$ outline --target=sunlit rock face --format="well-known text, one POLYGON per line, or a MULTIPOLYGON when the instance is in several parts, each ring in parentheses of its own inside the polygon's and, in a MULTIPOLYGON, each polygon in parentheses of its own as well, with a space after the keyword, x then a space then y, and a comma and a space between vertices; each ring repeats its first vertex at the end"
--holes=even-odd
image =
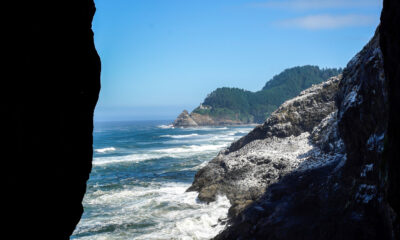
POLYGON ((93 113, 98 97, 100 86, 100 60, 94 45, 91 24, 95 9, 93 0, 71 0, 69 1, 10 1, 3 9, 13 17, 4 21, 3 38, 6 42, 2 47, 2 56, 6 62, 3 69, 3 76, 10 76, 2 80, 1 108, 2 112, 1 122, 2 148, 2 170, 3 186, 2 197, 6 202, 3 206, 3 235, 11 239, 68 239, 79 220, 83 211, 81 203, 86 187, 86 181, 91 170, 93 113))
POLYGON ((257 139, 261 139, 273 137, 282 138, 292 136, 296 136, 304 132, 311 132, 315 126, 319 124, 326 116, 334 111, 336 107, 334 101, 341 75, 330 79, 322 84, 316 85, 300 93, 300 95, 292 99, 285 102, 267 119, 265 123, 257 127, 246 136, 235 142, 228 148, 228 152, 233 152, 241 148, 248 143, 257 139))
POLYGON ((189 114, 187 110, 185 110, 177 117, 178 118, 174 120, 173 125, 175 127, 197 127, 198 125, 192 118, 189 114))
POLYGON ((187 110, 184 110, 174 121, 172 125, 175 127, 187 128, 188 127, 209 126, 220 126, 233 125, 237 125, 246 124, 243 122, 229 119, 221 117, 220 118, 216 117, 212 117, 208 115, 204 115, 193 112, 189 114, 187 110))
POLYGON ((218 195, 227 195, 232 204, 229 214, 234 217, 247 206, 264 194, 266 187, 278 181, 284 176, 294 171, 304 171, 328 164, 343 156, 344 152, 343 144, 337 134, 335 98, 342 75, 332 78, 321 84, 316 85, 304 91, 297 97, 285 102, 268 118, 264 124, 257 127, 246 136, 231 145, 227 150, 223 151, 206 166, 197 173, 194 182, 188 191, 198 191, 200 200, 209 202, 215 200, 218 195))
MULTIPOLYGON (((312 167, 304 169, 300 167, 292 170, 284 176, 277 179, 274 184, 268 186, 264 194, 233 218, 231 225, 223 232, 218 235, 215 239, 376 239, 397 239, 398 227, 397 214, 388 200, 387 189, 388 180, 382 181, 381 168, 385 163, 385 140, 388 133, 388 122, 390 109, 388 88, 383 65, 384 59, 380 46, 380 35, 379 29, 369 43, 349 63, 343 73, 335 99, 337 111, 330 114, 316 126, 309 137, 311 147, 307 153, 320 152, 325 154, 312 154, 312 167)), ((307 155, 305 153, 297 155, 296 161, 307 155)), ((249 141, 241 149, 251 146, 253 141, 249 141)), ((264 152, 271 152, 275 149, 266 147, 264 152)), ((301 143, 297 139, 296 144, 301 143)))
MULTIPOLYGON (((397 87, 396 83, 391 82, 389 73, 398 77, 398 58, 392 61, 393 65, 385 64, 381 46, 390 48, 390 44, 394 44, 387 35, 387 45, 380 43, 382 29, 389 29, 389 35, 399 31, 387 26, 377 30, 373 38, 348 64, 342 75, 310 88, 295 98, 284 103, 264 124, 257 127, 246 136, 235 142, 196 174, 195 181, 189 190, 198 191, 200 200, 213 202, 217 195, 227 195, 232 205, 230 210, 231 224, 214 239, 398 239, 399 224, 398 215, 398 182, 394 182, 398 177, 398 172, 394 172, 391 168, 397 169, 396 152, 388 147, 396 143, 397 131, 389 132, 388 125, 397 117, 394 113, 398 107, 390 101, 399 94, 393 95, 388 86, 397 87)), ((399 49, 397 45, 393 49, 394 54, 399 49)), ((389 53, 385 53, 390 57, 395 58, 389 53)))

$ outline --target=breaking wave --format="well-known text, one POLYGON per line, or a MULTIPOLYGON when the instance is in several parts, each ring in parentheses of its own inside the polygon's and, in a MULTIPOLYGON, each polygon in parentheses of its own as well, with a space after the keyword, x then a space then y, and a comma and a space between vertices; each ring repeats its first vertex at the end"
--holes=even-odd
POLYGON ((136 230, 135 226, 144 226, 147 233, 134 238, 137 239, 210 239, 224 229, 228 212, 230 205, 229 200, 224 196, 219 196, 216 201, 209 204, 198 202, 196 192, 185 192, 191 184, 178 184, 154 184, 149 187, 136 187, 109 192, 105 192, 98 190, 87 195, 84 200, 84 205, 89 207, 96 208, 96 217, 81 222, 75 232, 75 236, 83 236, 78 239, 93 239, 93 237, 83 237, 89 232, 96 232, 96 239, 126 239, 129 234, 135 234, 136 230), (106 232, 107 229, 117 229, 112 232, 106 232), (157 218, 157 223, 151 220, 157 218))
POLYGON ((203 167, 221 150, 252 129, 248 127, 211 127, 189 128, 175 128, 171 125, 162 125, 162 122, 152 123, 139 122, 130 124, 107 123, 104 127, 97 126, 98 131, 94 133, 94 143, 95 153, 93 161, 93 167, 90 178, 87 184, 87 191, 83 203, 85 211, 71 239, 76 240, 117 240, 136 239, 140 240, 149 239, 210 239, 224 229, 230 204, 228 199, 224 196, 219 196, 217 201, 207 204, 198 201, 196 192, 185 192, 193 181, 195 172, 203 167))
POLYGON ((103 153, 115 151, 117 149, 113 147, 105 147, 107 148, 95 149, 95 152, 99 153, 103 153))
POLYGON ((202 153, 217 152, 227 146, 229 144, 225 143, 221 144, 194 145, 171 148, 153 150, 146 153, 139 153, 122 156, 102 157, 96 157, 93 161, 93 165, 99 165, 114 164, 126 162, 139 162, 149 160, 165 158, 184 158, 200 154, 202 153))
POLYGON ((170 138, 188 138, 196 136, 199 136, 199 134, 195 133, 191 134, 181 135, 161 135, 161 137, 170 138))
POLYGON ((172 124, 168 125, 161 125, 157 126, 158 128, 165 129, 173 129, 174 128, 172 124))

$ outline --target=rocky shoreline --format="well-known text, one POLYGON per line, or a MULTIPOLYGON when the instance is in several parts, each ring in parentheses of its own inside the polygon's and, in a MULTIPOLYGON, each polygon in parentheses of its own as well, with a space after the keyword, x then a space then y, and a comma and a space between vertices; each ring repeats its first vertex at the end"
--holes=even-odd
POLYGON ((318 66, 307 65, 303 66, 298 66, 286 69, 269 80, 261 90, 253 92, 242 89, 225 87, 218 88, 206 96, 203 102, 190 113, 186 109, 181 113, 172 124, 175 127, 179 127, 183 128, 187 127, 210 126, 233 126, 238 125, 261 124, 282 104, 286 101, 300 94, 300 93, 313 85, 319 84, 334 76, 341 74, 343 68, 319 68, 318 66))
POLYGON ((383 58, 380 46, 380 34, 378 29, 374 37, 348 64, 343 74, 303 91, 300 95, 282 104, 265 122, 221 152, 196 174, 194 182, 188 191, 198 191, 200 201, 211 202, 219 195, 226 195, 232 204, 229 211, 230 223, 228 227, 214 239, 296 239, 300 236, 305 239, 396 239, 398 232, 397 215, 385 199, 385 180, 382 176, 384 141, 387 132, 388 110, 388 91, 383 65, 383 58))
MULTIPOLYGON (((208 202, 215 200, 217 195, 226 195, 231 202, 230 216, 235 216, 247 206, 260 197, 268 186, 276 182, 282 177, 296 169, 306 169, 318 166, 320 163, 312 160, 321 156, 325 153, 320 149, 314 149, 313 140, 319 141, 323 138, 330 138, 322 133, 322 128, 333 127, 335 106, 334 98, 337 91, 341 76, 338 76, 304 91, 297 97, 287 101, 267 119, 265 123, 257 127, 247 135, 232 144, 229 148, 222 152, 196 174, 194 182, 188 191, 198 191, 200 200, 208 202)), ((332 157, 326 156, 326 162, 333 161, 332 157)))
POLYGON ((252 123, 237 121, 229 119, 221 118, 214 118, 208 115, 201 114, 195 113, 194 112, 190 113, 186 110, 184 110, 174 121, 172 124, 175 127, 184 127, 182 128, 189 127, 210 126, 225 126, 230 125, 228 126, 237 125, 244 125, 255 124, 253 123, 252 123))

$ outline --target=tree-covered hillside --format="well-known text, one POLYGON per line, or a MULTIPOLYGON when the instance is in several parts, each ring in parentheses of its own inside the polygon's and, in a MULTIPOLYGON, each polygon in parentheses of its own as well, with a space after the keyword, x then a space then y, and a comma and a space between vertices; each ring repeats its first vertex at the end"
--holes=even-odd
POLYGON ((225 87, 217 89, 208 95, 201 106, 196 109, 192 112, 204 115, 208 115, 214 118, 225 119, 238 120, 243 123, 261 123, 280 105, 285 101, 298 95, 303 90, 308 88, 313 84, 317 84, 322 82, 333 76, 339 75, 343 69, 329 68, 320 69, 318 66, 308 66, 296 67, 287 69, 278 75, 274 76, 260 91, 253 92, 242 89, 225 87))

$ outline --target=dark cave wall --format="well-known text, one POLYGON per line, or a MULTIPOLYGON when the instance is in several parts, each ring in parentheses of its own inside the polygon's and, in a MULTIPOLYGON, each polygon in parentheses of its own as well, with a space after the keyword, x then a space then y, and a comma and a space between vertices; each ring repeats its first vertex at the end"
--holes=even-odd
POLYGON ((3 113, 1 118, 2 154, 2 176, 4 186, 3 195, 6 202, 3 207, 3 216, 6 220, 6 224, 2 226, 3 234, 11 233, 12 239, 68 239, 80 219, 83 209, 81 204, 86 188, 86 182, 91 171, 92 149, 93 114, 100 88, 100 59, 95 49, 91 24, 95 11, 94 0, 70 0, 68 1, 15 1, 6 5, 3 9, 13 14, 12 18, 3 23, 6 27, 3 34, 6 43, 2 46, 3 58, 7 62, 2 68, 1 108, 3 113))
POLYGON ((396 0, 385 0, 381 17, 381 25, 380 29, 381 39, 381 47, 384 58, 384 69, 387 80, 387 86, 389 93, 389 110, 388 133, 385 142, 384 160, 381 169, 380 175, 381 179, 381 183, 385 188, 387 201, 398 217, 393 217, 392 222, 396 236, 400 238, 400 179, 400 156, 399 152, 400 140, 400 90, 400 33, 399 29, 400 21, 400 1, 396 0))

